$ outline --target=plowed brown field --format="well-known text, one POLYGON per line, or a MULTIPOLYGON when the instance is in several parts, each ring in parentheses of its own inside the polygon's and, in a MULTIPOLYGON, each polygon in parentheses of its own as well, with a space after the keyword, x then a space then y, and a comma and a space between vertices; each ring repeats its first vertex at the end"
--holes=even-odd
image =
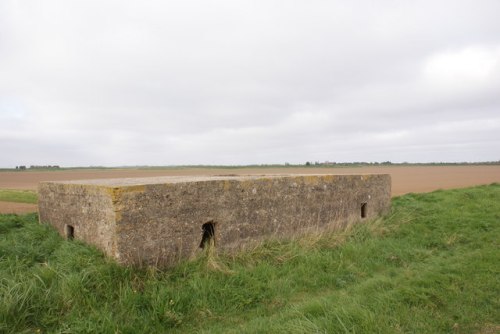
MULTIPOLYGON (((241 175, 288 174, 357 174, 386 173, 392 175, 392 195, 396 196, 412 192, 427 192, 439 189, 459 188, 496 182, 500 182, 500 166, 372 166, 368 167, 330 168, 199 168, 157 169, 95 169, 52 171, 34 171, 0 172, 0 189, 25 189, 36 190, 39 181, 50 181, 109 178, 126 178, 156 176, 181 176, 204 175, 228 175, 232 174, 241 175)), ((23 204, 17 205, 6 202, 0 202, 0 212, 24 212, 36 211, 36 205, 23 204)))
POLYGON ((20 214, 33 212, 37 212, 37 205, 35 204, 20 203, 0 201, 0 213, 11 213, 20 214))

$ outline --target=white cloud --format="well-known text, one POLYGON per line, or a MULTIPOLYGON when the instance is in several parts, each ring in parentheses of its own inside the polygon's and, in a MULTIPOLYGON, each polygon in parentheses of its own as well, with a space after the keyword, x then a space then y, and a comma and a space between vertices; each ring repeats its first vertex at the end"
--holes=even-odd
POLYGON ((431 56, 426 61, 423 68, 423 74, 429 85, 444 90, 456 90, 460 92, 478 89, 490 84, 500 76, 500 46, 495 47, 468 47, 454 51, 444 51, 431 56))

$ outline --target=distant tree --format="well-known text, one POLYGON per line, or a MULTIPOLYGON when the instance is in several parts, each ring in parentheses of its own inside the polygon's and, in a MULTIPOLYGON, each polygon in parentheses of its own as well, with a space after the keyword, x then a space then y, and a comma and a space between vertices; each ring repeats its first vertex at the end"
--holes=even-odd
POLYGON ((311 166, 311 162, 308 161, 304 164, 307 166, 311 166))

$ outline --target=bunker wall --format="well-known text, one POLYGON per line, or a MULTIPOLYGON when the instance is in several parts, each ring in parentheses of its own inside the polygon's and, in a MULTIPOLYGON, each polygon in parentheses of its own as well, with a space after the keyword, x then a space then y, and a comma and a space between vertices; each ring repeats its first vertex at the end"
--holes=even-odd
POLYGON ((87 185, 54 183, 44 182, 39 184, 38 190, 39 198, 38 202, 40 222, 48 222, 54 226, 60 234, 70 239, 74 238, 85 241, 96 246, 103 251, 109 256, 116 257, 116 223, 114 207, 112 200, 112 190, 106 188, 87 185))
POLYGON ((333 229, 382 215, 390 210, 391 184, 390 175, 322 175, 318 176, 302 176, 243 178, 230 178, 176 183, 162 182, 140 185, 108 186, 89 184, 82 185, 68 184, 41 184, 40 189, 40 221, 52 223, 64 236, 66 225, 73 224, 76 238, 95 245, 124 264, 169 266, 182 259, 191 257, 202 251, 203 241, 209 236, 218 251, 231 252, 269 238, 288 238, 308 231, 333 229))

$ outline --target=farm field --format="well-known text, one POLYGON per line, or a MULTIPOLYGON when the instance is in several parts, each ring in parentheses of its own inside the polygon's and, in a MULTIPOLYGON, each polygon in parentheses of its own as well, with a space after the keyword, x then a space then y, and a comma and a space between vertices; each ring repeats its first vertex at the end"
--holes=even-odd
POLYGON ((500 184, 493 184, 488 186, 405 195, 392 199, 392 212, 383 218, 352 226, 342 231, 310 235, 287 241, 268 241, 257 247, 232 256, 205 251, 196 258, 169 269, 120 267, 94 248, 77 241, 64 240, 51 226, 39 224, 36 215, 0 215, 0 300, 0 333, 401 333, 457 333, 492 334, 500 331, 499 241, 500 237, 500 184))
MULTIPOLYGON (((76 169, 56 171, 29 171, 18 172, 12 171, 0 172, 0 189, 31 190, 36 191, 39 181, 53 181, 86 179, 170 176, 219 175, 235 174, 240 175, 289 174, 353 174, 386 173, 392 175, 392 195, 397 196, 408 193, 421 193, 441 189, 460 188, 496 182, 500 182, 500 166, 371 166, 369 167, 337 167, 333 168, 321 167, 282 167, 270 168, 266 167, 216 168, 166 168, 152 169, 146 168, 128 169, 76 169)), ((36 204, 15 203, 0 201, 0 213, 19 213, 36 211, 36 204)))

